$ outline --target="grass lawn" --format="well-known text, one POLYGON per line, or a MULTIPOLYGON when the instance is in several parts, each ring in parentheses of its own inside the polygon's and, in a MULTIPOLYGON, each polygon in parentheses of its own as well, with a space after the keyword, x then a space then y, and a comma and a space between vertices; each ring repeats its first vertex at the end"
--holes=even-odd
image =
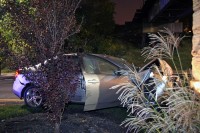
MULTIPOLYGON (((182 64, 182 66, 184 70, 188 70, 188 69, 193 67, 191 65, 192 57, 191 53, 192 49, 192 40, 189 38, 184 38, 181 43, 179 47, 179 51, 182 64)), ((178 65, 179 61, 178 63, 178 59, 176 55, 175 56, 175 62, 176 62, 178 67, 180 68, 180 65, 178 65)))
MULTIPOLYGON (((178 50, 179 50, 179 52, 182 64, 183 70, 187 70, 192 68, 191 64, 192 58, 191 52, 192 48, 192 43, 191 38, 184 38, 181 42, 181 43, 178 50)), ((146 62, 144 62, 145 60, 141 55, 141 51, 143 50, 133 46, 130 46, 130 44, 125 44, 128 45, 127 48, 127 49, 126 53, 121 57, 127 60, 127 61, 135 65, 136 66, 141 67, 150 61, 147 60, 146 62)), ((174 54, 175 65, 176 64, 179 70, 180 70, 180 65, 176 52, 174 54)), ((170 60, 166 60, 171 66, 173 69, 174 67, 171 61, 170 60)))
POLYGON ((2 105, 4 106, 0 106, 0 121, 6 119, 13 118, 11 117, 16 117, 29 114, 31 113, 35 113, 43 111, 40 109, 37 110, 29 108, 23 105, 2 105))

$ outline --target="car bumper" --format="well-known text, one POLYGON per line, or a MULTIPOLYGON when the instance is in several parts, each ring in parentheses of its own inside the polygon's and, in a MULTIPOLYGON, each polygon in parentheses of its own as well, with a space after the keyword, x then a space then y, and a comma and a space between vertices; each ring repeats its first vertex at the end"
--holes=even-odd
POLYGON ((22 92, 25 86, 25 84, 21 82, 19 78, 16 78, 13 84, 13 92, 17 97, 22 98, 23 96, 22 97, 22 92))

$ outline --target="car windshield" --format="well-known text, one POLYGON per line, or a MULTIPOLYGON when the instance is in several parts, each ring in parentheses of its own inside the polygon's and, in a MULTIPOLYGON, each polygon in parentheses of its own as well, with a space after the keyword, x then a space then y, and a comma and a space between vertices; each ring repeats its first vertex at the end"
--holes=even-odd
POLYGON ((118 64, 123 68, 128 69, 132 69, 132 65, 122 58, 119 58, 110 56, 109 58, 116 62, 118 64))

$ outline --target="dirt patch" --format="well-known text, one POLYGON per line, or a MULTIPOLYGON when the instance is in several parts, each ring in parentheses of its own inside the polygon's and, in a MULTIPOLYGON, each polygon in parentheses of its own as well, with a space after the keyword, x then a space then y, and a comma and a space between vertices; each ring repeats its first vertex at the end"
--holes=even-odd
MULTIPOLYGON (((63 117, 61 127, 61 132, 64 133, 122 133, 127 131, 124 128, 119 126, 120 122, 119 120, 108 118, 110 117, 102 114, 103 113, 91 112, 76 111, 70 110, 72 111, 66 111, 63 115, 63 117)), ((21 117, 12 118, 7 120, 2 120, 0 123, 0 133, 13 133, 11 132, 18 133, 22 133, 20 132, 27 133, 52 133, 53 129, 52 125, 48 122, 47 117, 44 113, 34 113, 36 114, 31 114, 21 117)))

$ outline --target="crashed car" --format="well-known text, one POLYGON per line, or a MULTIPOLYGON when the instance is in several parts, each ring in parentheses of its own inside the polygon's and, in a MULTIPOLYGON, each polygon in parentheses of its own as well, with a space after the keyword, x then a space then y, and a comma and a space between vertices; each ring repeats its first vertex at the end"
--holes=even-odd
MULTIPOLYGON (((120 83, 125 83, 129 82, 128 77, 122 75, 117 71, 122 70, 129 70, 131 66, 125 60, 111 56, 98 54, 81 54, 81 56, 78 54, 71 54, 67 56, 74 56, 74 60, 78 60, 81 66, 82 75, 80 75, 81 83, 80 87, 77 88, 75 94, 70 100, 72 102, 85 104, 84 109, 84 111, 86 111, 104 108, 117 106, 121 105, 118 99, 119 94, 118 96, 116 93, 117 90, 110 89, 111 87, 116 85, 120 83)), ((16 73, 16 77, 13 86, 13 93, 21 99, 24 99, 25 104, 31 107, 36 108, 41 106, 42 104, 43 99, 42 95, 37 87, 32 84, 31 85, 31 81, 26 80, 25 76, 21 73, 18 70, 16 73)))
MULTIPOLYGON (((134 70, 133 66, 128 63, 123 59, 111 56, 98 54, 70 54, 66 56, 74 56, 73 61, 78 61, 81 67, 81 74, 79 77, 81 81, 79 86, 76 90, 75 94, 71 97, 70 101, 76 103, 84 103, 84 111, 94 110, 99 109, 117 106, 120 106, 120 102, 118 98, 120 94, 115 94, 119 89, 110 89, 114 86, 121 84, 132 83, 134 84, 136 82, 134 78, 130 78, 130 77, 126 72, 134 70)), ((41 106, 44 99, 38 88, 31 83, 31 81, 26 80, 25 76, 17 71, 15 80, 13 86, 13 93, 19 97, 20 99, 24 99, 25 104, 31 107, 36 108, 41 106)), ((164 60, 156 59, 151 61, 141 68, 137 70, 139 74, 141 80, 141 84, 151 78, 152 69, 150 70, 153 64, 162 68, 166 68, 161 71, 167 72, 167 75, 172 75, 172 70, 168 64, 164 60)), ((155 90, 155 97, 152 99, 155 99, 162 94, 162 88, 157 87, 157 90, 155 90)), ((147 99, 152 100, 150 92, 145 92, 147 95, 147 99)), ((39 67, 39 64, 35 66, 39 67)))

